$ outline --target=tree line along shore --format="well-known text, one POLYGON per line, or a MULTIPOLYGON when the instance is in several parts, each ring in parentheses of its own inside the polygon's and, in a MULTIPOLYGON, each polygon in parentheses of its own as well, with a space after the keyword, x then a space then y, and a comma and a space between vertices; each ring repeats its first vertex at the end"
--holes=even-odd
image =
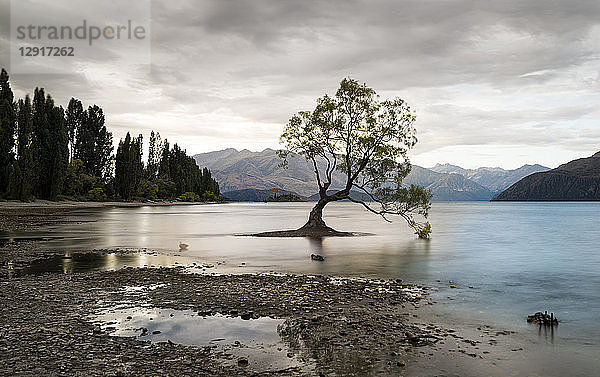
POLYGON ((32 99, 29 95, 16 100, 10 85, 8 73, 2 68, 0 75, 0 199, 14 199, 24 201, 38 199, 53 200, 122 201, 145 200, 222 201, 218 183, 207 168, 200 169, 192 158, 177 144, 172 145, 158 133, 151 131, 147 159, 143 160, 143 135, 133 136, 128 133, 119 143, 115 154, 112 133, 106 128, 104 110, 96 104, 85 109, 80 99, 71 98, 66 109, 56 104, 52 97, 42 88, 35 88, 32 99))

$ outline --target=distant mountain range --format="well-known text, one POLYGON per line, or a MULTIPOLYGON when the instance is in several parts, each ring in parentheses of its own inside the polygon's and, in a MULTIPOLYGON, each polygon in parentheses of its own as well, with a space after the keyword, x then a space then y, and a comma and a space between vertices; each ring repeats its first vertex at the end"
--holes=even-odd
POLYGON ((544 172, 532 174, 520 180, 501 193, 495 196, 492 200, 503 201, 594 201, 600 200, 600 151, 591 157, 578 159, 562 165, 554 169, 544 172))
POLYGON ((499 168, 482 167, 477 169, 466 169, 450 164, 436 164, 431 170, 441 173, 450 174, 459 174, 470 180, 475 182, 487 188, 494 193, 501 192, 519 180, 531 174, 550 170, 550 168, 542 166, 538 164, 532 165, 524 165, 518 169, 510 170, 506 170, 499 168))
MULTIPOLYGON (((315 199, 316 183, 312 166, 302 157, 293 155, 288 158, 288 169, 281 167, 281 160, 273 149, 266 149, 260 152, 241 151, 231 148, 223 150, 199 154, 193 157, 199 166, 209 168, 219 183, 221 192, 232 200, 255 201, 267 194, 260 190, 278 189, 297 194, 310 200, 315 199)), ((405 179, 403 183, 420 185, 432 190, 435 201, 489 201, 493 196, 529 174, 550 169, 539 165, 527 165, 515 170, 506 170, 499 168, 464 169, 450 164, 438 165, 431 169, 428 169, 414 165, 410 174, 405 179)), ((334 173, 332 189, 341 188, 345 183, 343 175, 334 173)))

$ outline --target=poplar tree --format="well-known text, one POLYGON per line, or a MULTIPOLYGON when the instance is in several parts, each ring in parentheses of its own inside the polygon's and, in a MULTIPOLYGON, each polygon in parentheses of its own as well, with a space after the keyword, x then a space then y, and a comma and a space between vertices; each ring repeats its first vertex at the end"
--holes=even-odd
POLYGON ((35 164, 33 158, 33 133, 32 106, 30 97, 27 95, 24 100, 20 99, 17 106, 17 158, 13 185, 12 196, 20 200, 28 200, 32 195, 34 187, 35 175, 35 164))
POLYGON ((106 177, 110 169, 113 148, 112 135, 107 129, 105 123, 105 117, 102 109, 95 105, 89 107, 87 111, 83 112, 81 116, 81 121, 78 127, 75 145, 74 157, 83 162, 83 169, 86 174, 98 177, 106 177))
POLYGON ((159 169, 160 162, 162 155, 162 149, 163 147, 161 139, 160 133, 151 131, 149 142, 149 148, 147 164, 146 170, 148 179, 153 180, 157 177, 159 169))
POLYGON ((0 197, 5 196, 8 189, 10 172, 14 160, 15 132, 15 123, 14 96, 9 81, 9 75, 3 68, 0 73, 0 197))
POLYGON ((65 123, 67 128, 69 139, 70 153, 69 157, 70 161, 74 158, 77 135, 80 129, 84 119, 84 113, 83 106, 80 100, 71 97, 65 113, 65 123))
POLYGON ((68 155, 68 133, 65 125, 64 110, 60 107, 55 106, 54 101, 50 95, 45 96, 44 88, 36 88, 34 92, 33 109, 33 157, 36 163, 35 173, 38 178, 34 192, 42 199, 57 199, 61 195, 66 174, 68 155))
POLYGON ((118 196, 123 199, 128 200, 133 199, 136 194, 143 174, 142 151, 142 134, 133 140, 128 132, 124 140, 120 140, 116 155, 115 164, 115 189, 118 196))

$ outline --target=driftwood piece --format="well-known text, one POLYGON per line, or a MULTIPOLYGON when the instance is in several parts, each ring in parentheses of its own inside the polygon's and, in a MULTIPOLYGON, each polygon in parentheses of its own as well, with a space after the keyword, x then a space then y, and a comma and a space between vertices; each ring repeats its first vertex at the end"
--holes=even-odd
POLYGON ((540 312, 538 312, 534 314, 527 317, 527 321, 528 323, 532 323, 540 325, 551 326, 557 326, 559 322, 559 320, 555 317, 553 313, 548 314, 547 310, 544 313, 540 312))

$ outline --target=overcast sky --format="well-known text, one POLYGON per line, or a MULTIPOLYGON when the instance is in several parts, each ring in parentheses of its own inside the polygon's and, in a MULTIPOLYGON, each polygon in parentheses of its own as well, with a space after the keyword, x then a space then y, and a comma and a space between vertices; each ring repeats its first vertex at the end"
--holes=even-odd
MULTIPOLYGON (((118 140, 127 130, 148 135, 152 128, 187 149, 190 154, 232 147, 256 150, 278 147, 278 137, 292 113, 313 107, 317 97, 334 92, 341 79, 348 76, 367 83, 383 97, 402 96, 416 111, 419 143, 412 153, 412 162, 426 167, 445 161, 466 167, 493 166, 513 168, 529 162, 554 167, 573 158, 586 157, 600 150, 600 0, 439 1, 359 0, 352 1, 264 0, 154 0, 151 12, 151 70, 133 69, 115 59, 92 59, 71 75, 11 74, 12 87, 20 97, 37 86, 45 87, 58 103, 66 105, 71 96, 79 98, 87 105, 98 104, 107 112, 107 124, 118 140)), ((9 1, 0 0, 2 7, 0 27, 0 65, 9 66, 9 1)), ((86 11, 80 0, 71 12, 86 11)), ((69 14, 75 21, 82 14, 69 14)))

